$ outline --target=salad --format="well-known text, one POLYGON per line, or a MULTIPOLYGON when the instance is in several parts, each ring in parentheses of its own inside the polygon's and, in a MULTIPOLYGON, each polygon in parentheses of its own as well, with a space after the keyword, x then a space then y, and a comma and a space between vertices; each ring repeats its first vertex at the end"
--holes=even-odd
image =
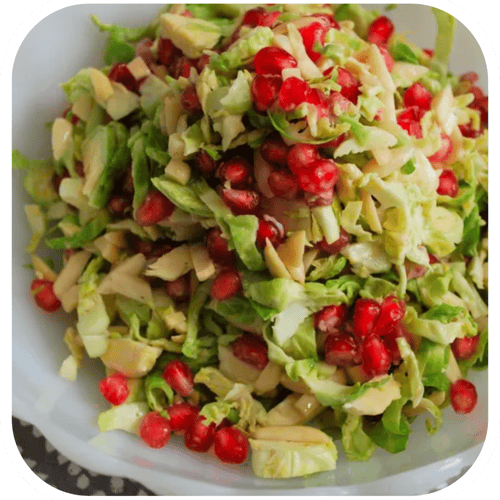
POLYGON ((468 373, 487 367, 488 323, 488 98, 476 84, 479 76, 471 71, 458 77, 447 71, 456 20, 442 11, 433 8, 438 30, 434 49, 420 49, 397 32, 387 15, 355 5, 176 5, 164 7, 147 27, 129 28, 105 23, 94 16, 91 21, 108 36, 102 68, 84 68, 62 85, 69 107, 50 124, 53 155, 47 160, 33 160, 13 151, 13 168, 25 169, 24 186, 34 202, 24 207, 33 234, 27 249, 35 276, 30 289, 36 305, 47 313, 63 312, 75 319, 63 337, 69 351, 59 374, 75 382, 84 357, 101 358, 104 375, 97 388, 110 406, 96 417, 101 432, 120 430, 134 433, 152 448, 165 448, 175 433, 192 452, 210 452, 229 465, 250 462, 255 475, 265 478, 289 478, 335 469, 339 449, 346 460, 369 461, 378 446, 392 454, 411 448, 412 422, 424 418, 429 436, 437 432, 449 410, 468 415, 477 405, 477 393, 468 373), (59 265, 39 257, 41 245, 61 256, 59 265))

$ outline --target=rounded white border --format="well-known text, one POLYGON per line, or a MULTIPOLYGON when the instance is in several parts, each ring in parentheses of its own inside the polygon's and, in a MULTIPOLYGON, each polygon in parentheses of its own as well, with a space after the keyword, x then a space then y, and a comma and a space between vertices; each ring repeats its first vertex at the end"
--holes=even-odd
MULTIPOLYGON (((26 0, 22 2, 9 2, 9 6, 3 11, 7 14, 4 26, 0 32, 0 45, 4 50, 0 52, 0 72, 4 98, 0 103, 3 119, 1 136, 5 181, 1 183, 3 192, 0 201, 6 213, 11 214, 11 175, 10 171, 12 70, 16 53, 24 38, 33 27, 46 16, 62 8, 80 4, 125 4, 158 3, 141 1, 73 2, 54 0, 41 4, 34 0, 26 0)), ((7 319, 3 343, 3 361, 2 365, 5 394, 2 399, 1 426, 4 437, 3 441, 6 453, 1 454, 3 494, 34 498, 68 498, 67 494, 51 487, 37 477, 27 466, 20 455, 13 439, 11 427, 11 334, 12 330, 10 280, 4 280, 2 291, 2 307, 6 309, 2 317, 7 319)), ((430 494, 437 499, 482 497, 493 498, 490 492, 497 491, 496 477, 499 460, 498 440, 499 432, 499 402, 494 398, 489 398, 489 425, 487 438, 480 456, 465 476, 457 482, 441 491, 430 494)), ((462 0, 434 0, 430 2, 410 1, 404 3, 436 6, 454 15, 470 30, 480 45, 487 63, 489 88, 495 88, 499 81, 498 54, 496 44, 498 30, 496 13, 487 0, 477 0, 473 3, 462 0)), ((495 304, 497 271, 496 260, 489 264, 490 282, 490 302, 495 304)), ((498 109, 496 94, 489 95, 494 110, 490 119, 490 137, 496 137, 498 109)), ((497 387, 499 363, 491 363, 489 370, 490 387, 497 387)), ((488 239, 492 254, 496 255, 497 241, 496 231, 492 230, 488 239)), ((498 165, 498 149, 494 142, 490 152, 490 164, 498 165)), ((1 249, 3 262, 11 262, 11 246, 1 249)), ((491 169, 490 174, 490 185, 497 186, 498 169, 491 169)), ((498 341, 493 335, 490 344, 490 354, 498 353, 498 341)), ((494 196, 490 201, 490 211, 497 213, 498 200, 494 196)), ((490 322, 495 325, 497 313, 494 306, 491 311, 490 322)), ((6 229, 11 236, 11 218, 9 217, 6 229)), ((379 2, 368 1, 364 4, 378 4, 379 2)))

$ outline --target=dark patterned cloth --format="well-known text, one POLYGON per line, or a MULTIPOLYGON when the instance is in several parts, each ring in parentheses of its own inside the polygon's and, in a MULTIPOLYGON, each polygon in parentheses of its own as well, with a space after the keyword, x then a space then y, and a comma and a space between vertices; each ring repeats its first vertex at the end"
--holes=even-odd
POLYGON ((155 494, 137 482, 124 478, 106 476, 84 469, 61 454, 46 440, 37 428, 27 422, 14 418, 12 420, 14 437, 20 453, 27 464, 35 474, 52 487, 68 493, 80 495, 115 496, 154 496, 155 494))

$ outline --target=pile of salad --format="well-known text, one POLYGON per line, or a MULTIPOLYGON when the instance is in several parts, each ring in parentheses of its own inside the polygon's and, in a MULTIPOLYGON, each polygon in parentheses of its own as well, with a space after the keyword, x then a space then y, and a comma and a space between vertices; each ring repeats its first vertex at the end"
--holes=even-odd
POLYGON ((51 314, 62 309, 76 321, 63 336, 70 352, 59 373, 68 380, 75 380, 84 357, 100 358, 106 370, 98 389, 111 406, 96 419, 102 432, 120 429, 135 434, 153 448, 165 447, 173 434, 180 434, 188 450, 202 453, 211 450, 223 463, 240 464, 249 460, 257 477, 288 478, 335 469, 338 446, 347 460, 368 461, 378 446, 393 454, 406 449, 415 418, 424 413, 429 436, 437 432, 449 410, 468 415, 477 406, 477 390, 467 378, 470 370, 487 367, 488 216, 488 98, 476 84, 479 76, 471 71, 457 78, 447 70, 456 20, 434 8, 438 28, 435 49, 421 49, 396 32, 387 15, 354 5, 200 5, 168 6, 145 28, 127 28, 92 20, 108 37, 103 68, 85 68, 61 86, 70 105, 51 125, 53 158, 33 161, 14 150, 13 166, 26 169, 25 186, 34 203, 24 207, 33 235, 27 249, 35 275, 30 290, 38 307, 51 314), (41 243, 63 256, 60 267, 36 255, 41 243))

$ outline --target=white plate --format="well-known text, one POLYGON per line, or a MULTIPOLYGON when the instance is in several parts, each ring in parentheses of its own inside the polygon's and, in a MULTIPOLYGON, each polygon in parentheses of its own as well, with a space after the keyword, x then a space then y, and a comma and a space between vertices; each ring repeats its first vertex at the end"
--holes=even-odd
MULTIPOLYGON (((214 457, 187 452, 175 438, 164 450, 147 449, 133 436, 118 432, 109 433, 102 439, 89 442, 100 435, 95 421, 98 412, 106 408, 95 386, 104 373, 98 362, 86 362, 75 384, 58 378, 59 364, 68 354, 62 338, 67 320, 63 314, 49 315, 37 311, 28 292, 33 273, 22 267, 29 261, 23 250, 30 238, 22 207, 27 200, 19 172, 14 172, 13 184, 13 414, 36 425, 52 444, 70 459, 96 472, 132 478, 159 494, 303 494, 306 487, 308 494, 421 494, 443 487, 473 463, 479 453, 487 429, 487 376, 485 372, 471 376, 478 388, 479 403, 472 415, 465 417, 454 414, 450 409, 445 410, 445 425, 432 439, 427 436, 422 417, 414 427, 406 452, 393 456, 379 449, 369 464, 346 462, 341 451, 336 471, 293 480, 262 480, 253 476, 249 467, 222 466, 214 457)), ((65 109, 64 96, 58 85, 84 66, 100 65, 105 38, 90 24, 89 15, 96 12, 103 21, 139 26, 147 23, 157 11, 158 5, 79 5, 66 8, 47 17, 32 30, 21 45, 15 63, 13 77, 13 147, 30 156, 43 158, 50 153, 50 137, 45 125, 65 109)), ((435 24, 428 8, 419 6, 402 6, 390 13, 398 30, 408 32, 411 39, 424 47, 433 47, 435 24)), ((486 71, 482 53, 475 39, 462 25, 458 27, 451 68, 458 73, 474 70, 481 74, 483 89, 486 84, 486 71)))

